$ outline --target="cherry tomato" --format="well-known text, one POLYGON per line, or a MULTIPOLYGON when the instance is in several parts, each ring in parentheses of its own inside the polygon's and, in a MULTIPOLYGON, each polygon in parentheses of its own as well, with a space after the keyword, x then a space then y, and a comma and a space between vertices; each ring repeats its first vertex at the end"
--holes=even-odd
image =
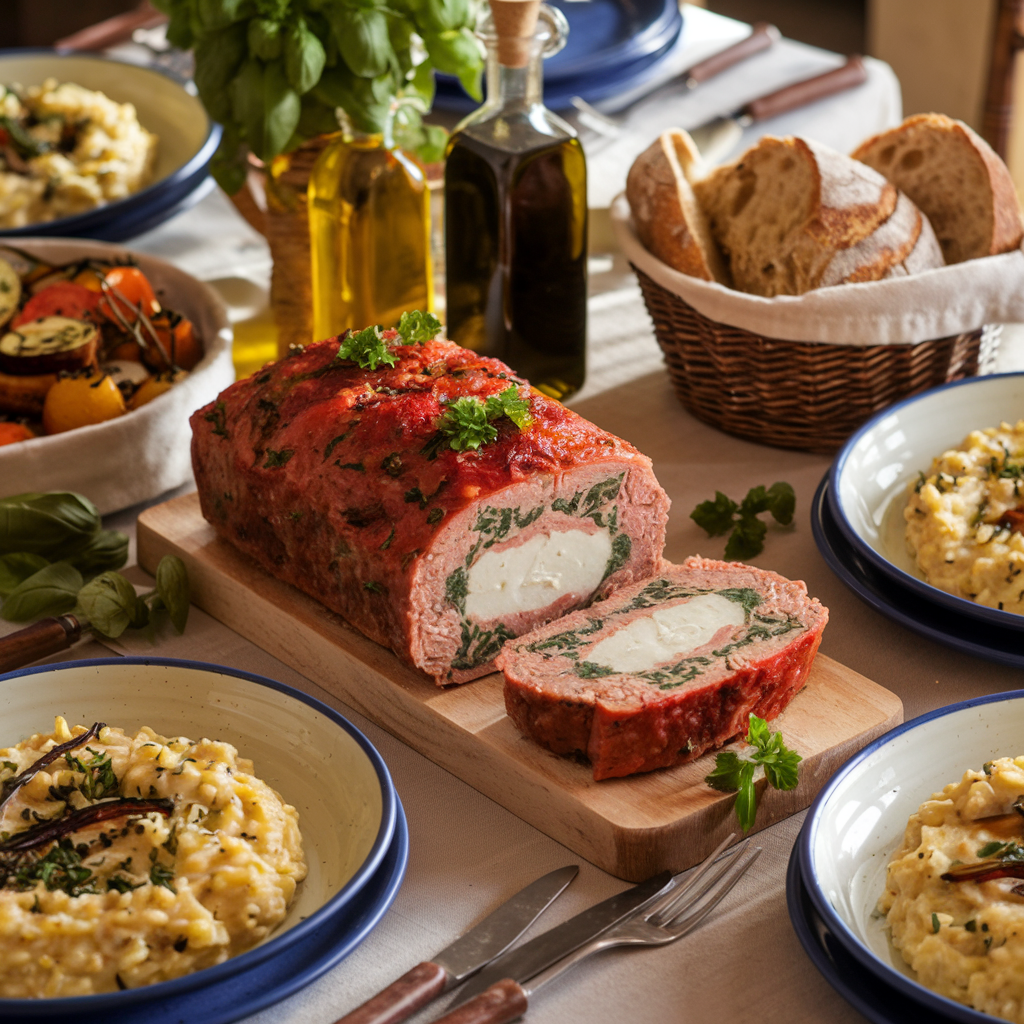
POLYGON ((141 383, 129 402, 130 409, 135 410, 146 404, 165 392, 188 375, 180 371, 173 373, 163 373, 148 377, 141 383))
POLYGON ((126 413, 126 405, 122 394, 110 376, 93 371, 86 374, 58 379, 46 394, 43 411, 43 424, 47 434, 54 434, 118 417, 126 413))
POLYGON ((30 439, 36 436, 31 430, 22 424, 10 422, 0 422, 0 446, 11 444, 30 439))
POLYGON ((70 319, 96 322, 99 318, 97 308, 101 298, 100 294, 80 285, 69 282, 59 282, 46 287, 31 297, 22 309, 11 321, 11 329, 16 328, 26 323, 52 316, 62 316, 70 319))
MULTIPOLYGON (((160 307, 149 281, 139 269, 134 267, 114 267, 105 274, 104 280, 116 293, 113 300, 117 309, 129 323, 134 323, 137 318, 139 306, 147 317, 160 312, 160 307)), ((99 309, 108 317, 116 323, 120 323, 116 314, 110 307, 108 298, 104 297, 99 309)))
POLYGON ((101 281, 104 275, 99 271, 90 267, 87 267, 82 270, 72 279, 73 283, 80 285, 94 292, 98 293, 102 291, 101 281))
POLYGON ((193 323, 182 316, 172 325, 172 318, 166 310, 153 318, 152 322, 163 349, 169 356, 173 366, 187 370, 192 370, 203 357, 203 350, 194 330, 193 323))

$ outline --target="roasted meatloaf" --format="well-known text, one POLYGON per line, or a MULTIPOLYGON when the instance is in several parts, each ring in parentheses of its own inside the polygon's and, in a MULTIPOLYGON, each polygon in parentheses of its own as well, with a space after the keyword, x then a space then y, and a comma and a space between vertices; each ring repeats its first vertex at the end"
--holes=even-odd
POLYGON ((503 364, 444 341, 402 346, 393 332, 383 332, 396 365, 365 369, 339 356, 338 338, 311 345, 235 384, 193 416, 193 462, 203 513, 217 531, 274 575, 302 589, 442 684, 464 682, 488 672, 503 642, 655 571, 663 548, 669 502, 644 454, 530 387, 503 364), (440 426, 458 398, 485 400, 510 391, 528 402, 529 418, 521 430, 507 415, 493 419, 496 436, 476 449, 455 450, 440 426))
POLYGON ((604 602, 540 628, 506 645, 496 662, 506 676, 505 699, 508 715, 520 730, 557 754, 585 754, 597 780, 681 764, 746 732, 750 713, 769 719, 779 714, 805 683, 828 616, 827 609, 807 594, 805 585, 753 567, 692 557, 679 566, 664 563, 657 575, 622 588, 604 602))

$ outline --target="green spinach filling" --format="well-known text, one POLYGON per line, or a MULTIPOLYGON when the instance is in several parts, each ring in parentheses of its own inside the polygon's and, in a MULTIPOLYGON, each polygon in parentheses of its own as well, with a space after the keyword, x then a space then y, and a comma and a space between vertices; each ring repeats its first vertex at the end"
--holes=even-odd
MULTIPOLYGON (((445 601, 456 608, 462 617, 460 646, 452 662, 452 668, 471 669, 494 658, 504 642, 516 636, 501 622, 488 632, 466 618, 465 607, 468 590, 468 571, 483 552, 523 530, 538 520, 547 509, 579 519, 590 518, 599 528, 608 530, 612 540, 611 552, 602 576, 602 582, 625 565, 631 553, 631 538, 619 531, 617 498, 625 476, 624 472, 599 482, 586 490, 577 491, 571 498, 555 498, 550 505, 542 504, 529 509, 486 506, 480 510, 470 532, 478 535, 464 558, 464 565, 458 567, 448 576, 445 586, 445 601)), ((411 498, 407 494, 406 501, 417 500, 419 496, 411 498)))
POLYGON ((587 625, 574 630, 565 631, 526 646, 525 650, 548 659, 560 656, 568 658, 576 663, 575 671, 580 678, 588 679, 622 674, 611 668, 581 658, 581 650, 592 643, 595 635, 609 622, 629 612, 681 599, 714 593, 743 606, 746 629, 742 635, 706 655, 687 656, 670 665, 626 674, 649 683, 661 690, 674 689, 697 678, 719 659, 723 659, 741 648, 806 628, 799 619, 789 614, 783 617, 766 615, 755 612, 763 600, 753 588, 695 588, 673 583, 661 577, 649 584, 626 605, 602 619, 588 619, 587 625))

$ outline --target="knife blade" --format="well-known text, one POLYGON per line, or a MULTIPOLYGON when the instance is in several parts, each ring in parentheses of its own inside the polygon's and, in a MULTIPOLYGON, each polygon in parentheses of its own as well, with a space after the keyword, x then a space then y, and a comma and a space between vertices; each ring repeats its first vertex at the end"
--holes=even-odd
POLYGON ((729 153, 738 142, 744 129, 754 124, 808 104, 824 97, 858 86, 867 80, 867 70, 860 55, 852 55, 838 68, 791 84, 750 101, 731 113, 716 118, 688 131, 690 136, 703 157, 712 164, 729 153))
POLYGON ((500 906, 477 925, 428 961, 419 964, 366 1002, 340 1019, 336 1024, 397 1024, 439 995, 459 984, 507 950, 563 891, 578 873, 578 865, 570 865, 550 872, 527 886, 500 906))
POLYGON ((673 881, 671 872, 663 871, 644 882, 591 907, 518 948, 495 959, 463 988, 452 1002, 448 1010, 460 1005, 498 981, 510 978, 520 982, 529 979, 612 927, 660 894, 673 881))

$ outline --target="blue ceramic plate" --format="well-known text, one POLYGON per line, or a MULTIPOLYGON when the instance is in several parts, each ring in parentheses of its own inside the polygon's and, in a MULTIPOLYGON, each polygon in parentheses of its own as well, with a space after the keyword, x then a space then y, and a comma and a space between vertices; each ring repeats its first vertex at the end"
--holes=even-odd
MULTIPOLYGON (((866 970, 844 949, 815 910, 802 878, 798 840, 791 853, 787 873, 786 896, 789 915, 797 937, 811 961, 831 986, 858 1011, 875 1024, 906 1024, 921 1017, 922 1009, 917 1003, 883 983, 866 970)), ((945 1024, 948 1018, 929 1010, 928 1020, 938 1024, 945 1024)))
POLYGON ((909 629, 935 641, 972 655, 1017 668, 1024 668, 1024 645, 1019 631, 1002 628, 962 616, 916 594, 881 572, 845 540, 832 514, 828 499, 830 480, 826 474, 817 490, 811 508, 811 525, 815 543, 829 567, 854 593, 872 608, 909 629))
POLYGON ((102 92, 115 101, 134 103, 141 125, 159 137, 154 182, 133 195, 79 215, 0 231, 0 238, 31 236, 85 237, 111 241, 123 241, 153 227, 186 208, 203 194, 200 189, 207 188, 209 164, 220 142, 221 128, 210 120, 201 102, 177 79, 159 70, 84 54, 62 54, 49 50, 0 50, 0 83, 14 82, 34 86, 51 77, 102 92))
POLYGON ((967 1024, 990 1024, 993 1017, 924 988, 891 943, 884 921, 877 915, 877 902, 885 886, 886 870, 893 850, 900 844, 909 818, 924 801, 950 783, 958 781, 966 769, 978 768, 995 757, 1019 755, 1024 721, 1024 691, 1019 690, 971 699, 932 711, 895 728, 857 753, 835 774, 811 805, 798 840, 800 870, 808 897, 827 931, 860 968, 919 1007, 917 1015, 903 1016, 902 1020, 949 1020, 967 1024))
MULTIPOLYGON (((300 990, 336 966, 366 938, 393 903, 403 881, 408 860, 409 840, 406 818, 399 802, 394 837, 379 868, 349 907, 346 913, 330 921, 284 952, 219 984, 179 996, 138 1007, 129 1007, 109 1016, 110 1024, 180 1024, 185 1021, 207 1024, 227 1024, 271 1006, 300 990)), ((3 1017, 5 1024, 38 1024, 40 1017, 16 1015, 3 1017)))
POLYGON ((112 658, 78 661, 27 669, 0 676, 0 728, 4 745, 49 727, 57 713, 73 724, 103 721, 132 732, 147 724, 163 735, 213 738, 229 742, 254 762, 256 773, 298 809, 308 871, 283 921, 268 940, 218 965, 167 981, 119 992, 44 1000, 0 999, 0 1021, 21 1017, 54 1021, 130 1013, 231 981, 238 975, 283 956, 320 929, 335 929, 381 866, 392 844, 397 816, 397 797, 384 761, 362 733, 338 713, 305 693, 270 679, 221 666, 162 658, 112 658))
POLYGON ((965 618, 1024 633, 1024 615, 988 607, 938 589, 926 582, 905 546, 903 510, 909 485, 931 466, 933 458, 959 443, 973 430, 997 426, 1003 419, 1013 423, 1024 416, 1024 372, 975 377, 930 389, 886 408, 853 434, 836 457, 830 472, 828 503, 837 527, 848 545, 881 574, 929 603, 965 618))

